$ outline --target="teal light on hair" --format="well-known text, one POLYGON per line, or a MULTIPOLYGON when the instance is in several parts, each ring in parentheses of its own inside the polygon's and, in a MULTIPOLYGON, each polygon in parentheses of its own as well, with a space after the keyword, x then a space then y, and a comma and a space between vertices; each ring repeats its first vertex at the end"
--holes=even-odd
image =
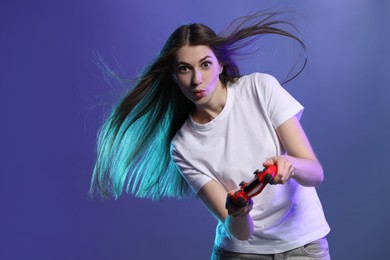
POLYGON ((155 101, 153 97, 163 95, 153 88, 142 98, 126 116, 122 123, 118 119, 119 104, 101 129, 98 135, 97 159, 94 170, 90 192, 94 193, 96 183, 100 192, 107 197, 118 198, 124 191, 141 198, 149 198, 156 200, 166 197, 185 198, 194 196, 188 185, 179 172, 170 157, 170 143, 169 132, 173 115, 173 111, 170 105, 164 107, 162 99, 155 101), (154 106, 148 106, 152 102, 154 106))
MULTIPOLYGON (((280 13, 261 13, 245 16, 234 21, 228 31, 226 36, 216 35, 214 31, 202 24, 192 24, 180 26, 171 35, 156 59, 141 75, 131 91, 115 108, 100 130, 98 136, 97 156, 90 188, 91 196, 97 191, 107 197, 118 198, 124 191, 142 198, 151 198, 155 200, 165 197, 174 197, 179 198, 194 197, 192 190, 181 175, 170 157, 170 143, 188 117, 189 113, 195 109, 195 105, 184 96, 177 84, 173 81, 174 63, 177 51, 184 45, 206 45, 212 49, 223 66, 223 71, 220 76, 222 83, 233 82, 240 77, 238 66, 234 61, 233 56, 239 50, 253 43, 260 35, 273 34, 284 36, 296 40, 306 52, 306 46, 299 38, 284 30, 276 27, 280 25, 292 25, 291 23, 274 18, 280 13)), ((120 77, 106 65, 101 57, 97 54, 96 59, 98 67, 102 70, 108 79, 125 87, 126 80, 120 77)), ((304 65, 295 75, 285 82, 292 80, 302 71, 306 64, 306 57, 304 65)))

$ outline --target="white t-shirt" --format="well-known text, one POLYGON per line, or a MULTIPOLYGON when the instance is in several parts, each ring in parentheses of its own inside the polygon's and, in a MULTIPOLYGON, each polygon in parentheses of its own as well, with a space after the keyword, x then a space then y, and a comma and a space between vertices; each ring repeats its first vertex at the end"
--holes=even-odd
MULTIPOLYGON (((271 157, 285 153, 276 133, 275 129, 284 122, 294 116, 300 118, 303 108, 286 90, 282 88, 275 78, 267 74, 256 73, 239 78, 235 83, 227 85, 227 100, 225 106, 219 115, 213 120, 206 124, 196 124, 190 116, 175 136, 172 142, 172 157, 184 177, 196 194, 207 182, 213 179, 223 186, 227 191, 239 188, 239 183, 252 180, 254 171, 263 168, 262 163, 271 157)), ((279 253, 301 246, 325 236, 330 230, 325 218, 321 204, 314 187, 303 187, 292 179, 284 185, 267 185, 258 196, 253 197, 254 205, 250 214, 254 222, 254 232, 248 241, 241 241, 229 236, 221 222, 217 224, 215 244, 227 250, 235 252, 264 254, 279 253)))

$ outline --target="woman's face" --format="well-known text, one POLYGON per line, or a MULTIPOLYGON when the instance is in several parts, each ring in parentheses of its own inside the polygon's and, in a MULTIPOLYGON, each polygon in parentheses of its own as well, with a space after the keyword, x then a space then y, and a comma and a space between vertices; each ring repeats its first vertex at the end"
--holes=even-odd
POLYGON ((179 49, 176 55, 176 62, 174 66, 175 71, 174 74, 178 84, 183 94, 199 108, 203 106, 212 105, 216 102, 218 102, 218 92, 222 91, 223 87, 218 75, 222 72, 223 68, 210 48, 204 45, 190 46, 186 45, 179 49))

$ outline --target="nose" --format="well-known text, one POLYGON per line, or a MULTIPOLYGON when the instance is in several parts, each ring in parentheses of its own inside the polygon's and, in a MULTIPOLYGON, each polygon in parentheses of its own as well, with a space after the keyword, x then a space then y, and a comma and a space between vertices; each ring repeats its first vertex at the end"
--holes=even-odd
POLYGON ((194 70, 193 81, 193 85, 197 86, 201 84, 203 81, 203 79, 201 71, 200 71, 197 69, 194 70))

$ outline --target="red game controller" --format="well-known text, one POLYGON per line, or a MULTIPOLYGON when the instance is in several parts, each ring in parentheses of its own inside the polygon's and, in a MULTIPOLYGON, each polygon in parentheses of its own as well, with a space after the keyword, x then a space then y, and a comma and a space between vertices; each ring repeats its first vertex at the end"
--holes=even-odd
POLYGON ((243 181, 239 184, 241 188, 230 197, 231 201, 236 205, 243 207, 247 205, 248 200, 262 192, 262 191, 268 183, 274 184, 274 177, 277 172, 277 168, 274 164, 265 168, 261 171, 257 170, 254 173, 255 177, 252 181, 248 182, 243 181))

